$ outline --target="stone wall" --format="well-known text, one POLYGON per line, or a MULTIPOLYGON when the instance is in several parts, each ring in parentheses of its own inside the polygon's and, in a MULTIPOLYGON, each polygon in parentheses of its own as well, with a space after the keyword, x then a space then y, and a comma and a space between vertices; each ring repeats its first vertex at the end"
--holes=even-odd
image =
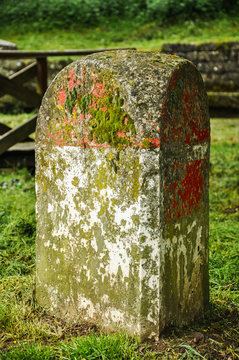
POLYGON ((236 109, 239 109, 239 42, 229 42, 227 43, 204 43, 200 44, 188 43, 167 43, 163 45, 162 52, 173 54, 176 54, 193 62, 201 73, 209 96, 209 105, 212 107, 228 107, 236 109))
POLYGON ((16 50, 17 48, 16 44, 0 39, 0 50, 16 50))

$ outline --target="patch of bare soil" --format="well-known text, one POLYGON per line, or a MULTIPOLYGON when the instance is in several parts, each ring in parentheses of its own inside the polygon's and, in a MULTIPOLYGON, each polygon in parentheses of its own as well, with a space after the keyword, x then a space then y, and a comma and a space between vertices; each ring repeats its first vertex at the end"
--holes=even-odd
POLYGON ((149 341, 148 344, 151 349, 157 353, 159 359, 164 358, 168 355, 168 359, 199 359, 214 360, 225 359, 230 360, 239 359, 239 313, 236 308, 231 311, 226 311, 223 316, 211 318, 211 321, 191 328, 180 329, 176 328, 167 329, 157 341, 149 341))

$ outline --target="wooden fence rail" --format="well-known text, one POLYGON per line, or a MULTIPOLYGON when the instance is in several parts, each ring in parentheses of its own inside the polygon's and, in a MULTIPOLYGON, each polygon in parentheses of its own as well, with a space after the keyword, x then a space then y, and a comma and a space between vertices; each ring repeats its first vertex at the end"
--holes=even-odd
MULTIPOLYGON (((8 77, 0 74, 0 97, 6 94, 8 94, 34 107, 39 107, 42 98, 47 88, 48 79, 47 68, 47 58, 50 57, 73 56, 83 56, 104 51, 123 50, 135 50, 135 48, 113 48, 109 49, 99 49, 77 50, 69 50, 57 51, 53 50, 47 51, 32 51, 10 50, 0 50, 0 59, 35 59, 34 62, 8 77), (37 77, 37 87, 34 91, 30 90, 23 85, 32 78, 37 77)), ((34 116, 23 124, 13 129, 11 129, 5 125, 0 123, 0 155, 7 151, 11 147, 17 143, 25 140, 29 135, 35 131, 36 122, 37 116, 34 116)))

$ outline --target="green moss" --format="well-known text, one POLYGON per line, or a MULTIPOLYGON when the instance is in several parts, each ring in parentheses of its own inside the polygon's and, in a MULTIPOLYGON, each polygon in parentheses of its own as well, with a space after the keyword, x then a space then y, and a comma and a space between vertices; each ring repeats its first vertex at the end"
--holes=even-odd
POLYGON ((77 98, 77 91, 75 87, 74 88, 72 91, 69 91, 69 94, 66 100, 65 105, 69 112, 72 113, 72 111, 75 105, 75 102, 77 98))
POLYGON ((91 105, 92 101, 91 95, 89 94, 85 94, 84 96, 80 96, 79 94, 77 101, 79 107, 82 113, 83 114, 87 114, 89 111, 89 106, 91 105))
MULTIPOLYGON (((66 91, 66 99, 62 109, 62 102, 64 99, 64 92, 61 91, 58 96, 61 101, 58 107, 59 119, 63 119, 49 126, 50 137, 61 144, 67 145, 73 136, 80 141, 81 139, 85 147, 88 147, 88 142, 94 142, 94 146, 105 144, 121 149, 127 147, 133 143, 136 135, 136 130, 133 121, 123 108, 124 100, 120 95, 120 91, 113 72, 108 69, 90 69, 90 72, 82 68, 82 73, 79 77, 78 82, 76 74, 72 85, 75 87, 71 90, 66 82, 67 74, 63 80, 64 85, 63 89, 68 88, 66 91)), ((106 59, 112 56, 107 55, 106 59)))
POLYGON ((72 182, 72 185, 77 186, 78 186, 79 182, 79 179, 76 177, 75 176, 72 182))
POLYGON ((133 203, 138 199, 140 187, 141 187, 140 180, 140 169, 141 169, 138 156, 131 156, 126 152, 122 152, 119 161, 119 173, 122 177, 122 179, 128 179, 128 182, 123 183, 122 186, 122 197, 124 197, 126 192, 128 194, 127 196, 132 202, 133 203))
POLYGON ((151 143, 149 139, 145 138, 142 142, 142 146, 146 149, 148 149, 149 148, 151 143))
POLYGON ((127 113, 122 108, 124 101, 124 99, 120 97, 118 89, 115 95, 111 88, 109 90, 106 86, 107 90, 107 95, 105 94, 100 98, 95 95, 87 94, 78 98, 79 106, 81 112, 90 116, 90 120, 86 124, 89 129, 90 139, 91 141, 95 140, 99 144, 105 143, 115 147, 122 146, 129 146, 132 142, 136 133, 135 127, 133 121, 127 113))
POLYGON ((133 222, 137 227, 138 225, 139 227, 140 223, 139 215, 132 215, 131 218, 133 222))

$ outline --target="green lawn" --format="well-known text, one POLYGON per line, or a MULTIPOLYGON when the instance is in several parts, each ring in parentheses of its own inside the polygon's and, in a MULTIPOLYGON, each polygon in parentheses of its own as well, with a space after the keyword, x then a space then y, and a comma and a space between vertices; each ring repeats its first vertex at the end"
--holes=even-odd
POLYGON ((218 17, 218 19, 209 21, 195 20, 196 21, 188 20, 183 23, 175 23, 164 25, 154 22, 140 26, 137 22, 127 20, 123 21, 113 22, 109 20, 103 24, 95 28, 85 28, 79 25, 74 25, 74 28, 66 30, 60 28, 53 30, 39 32, 35 29, 32 31, 17 31, 10 28, 0 28, 0 38, 16 43, 19 49, 26 50, 52 50, 75 49, 89 49, 117 47, 136 47, 137 49, 156 50, 160 49, 163 43, 168 42, 206 42, 211 41, 215 42, 232 41, 239 41, 239 15, 232 17, 218 17))
POLYGON ((83 324, 70 325, 48 314, 35 303, 34 291, 35 251, 35 206, 34 177, 25 170, 1 170, 0 175, 0 331, 0 359, 109 359, 222 359, 238 359, 239 337, 238 311, 239 303, 239 245, 238 241, 239 227, 239 205, 238 182, 239 156, 239 119, 211 119, 212 136, 210 182, 210 292, 211 300, 209 313, 204 321, 191 327, 172 329, 162 335, 158 342, 140 345, 136 339, 131 339, 124 335, 103 335, 94 327, 83 324), (198 341, 195 333, 204 336, 204 342, 198 341))

